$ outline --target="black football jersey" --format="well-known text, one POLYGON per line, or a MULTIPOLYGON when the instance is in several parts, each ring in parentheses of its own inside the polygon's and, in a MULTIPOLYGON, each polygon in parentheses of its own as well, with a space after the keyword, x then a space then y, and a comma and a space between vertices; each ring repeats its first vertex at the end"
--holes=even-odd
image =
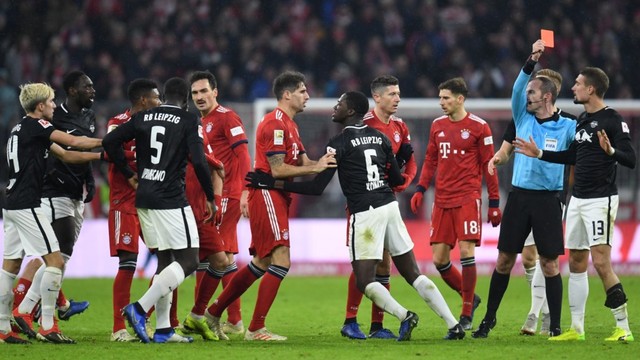
POLYGON ((40 207, 42 189, 47 160, 51 143, 50 138, 51 134, 55 129, 49 121, 25 116, 12 130, 8 140, 6 150, 7 154, 9 183, 6 189, 6 210, 16 210, 40 207))
POLYGON ((367 210, 371 207, 375 208, 390 203, 396 199, 386 177, 388 163, 393 155, 391 142, 385 135, 377 130, 365 125, 358 126, 346 126, 341 133, 330 140, 327 146, 327 152, 334 152, 338 166, 338 171, 341 188, 347 200, 347 205, 351 213, 355 213, 367 210))
POLYGON ((121 144, 135 138, 136 144, 137 173, 139 182, 136 194, 136 207, 151 209, 172 209, 186 207, 188 203, 185 194, 185 171, 188 155, 191 155, 196 171, 201 184, 208 179, 205 192, 209 199, 213 199, 213 191, 203 150, 202 130, 197 116, 176 106, 164 105, 156 108, 137 113, 126 123, 119 126, 103 138, 103 146, 118 168, 128 177, 134 174, 126 164, 121 144))
MULTIPOLYGON (((53 155, 48 161, 47 168, 43 190, 43 197, 67 197, 76 200, 81 200, 83 197, 84 184, 88 181, 93 182, 92 168, 91 163, 79 164, 71 164, 65 163, 53 155)), ((63 131, 71 135, 80 136, 95 137, 96 127, 96 116, 93 110, 85 108, 79 113, 70 113, 64 103, 55 109, 52 121, 54 127, 58 130, 63 131)), ((66 146, 60 145, 68 150, 84 151, 66 146)))

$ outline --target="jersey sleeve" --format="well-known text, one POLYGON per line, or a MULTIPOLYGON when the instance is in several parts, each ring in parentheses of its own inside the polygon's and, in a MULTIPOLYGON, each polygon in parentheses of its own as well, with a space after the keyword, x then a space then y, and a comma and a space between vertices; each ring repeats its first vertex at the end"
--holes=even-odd
POLYGON ((511 143, 515 140, 516 136, 516 130, 515 123, 512 118, 512 120, 508 123, 508 125, 504 132, 502 139, 507 142, 511 143))
POLYGON ((432 125, 429 136, 429 141, 425 155, 425 158, 418 183, 418 185, 424 188, 428 188, 430 182, 434 175, 437 168, 438 162, 438 150, 436 141, 434 136, 435 132, 433 124, 432 125))
POLYGON ((286 154, 286 138, 288 135, 287 130, 282 121, 273 120, 265 122, 258 136, 260 137, 260 141, 264 146, 264 150, 267 156, 270 156, 278 154, 286 154))
POLYGON ((482 135, 479 141, 480 157, 481 167, 485 178, 489 199, 499 199, 499 187, 497 173, 495 170, 493 175, 489 174, 488 169, 488 162, 492 159, 494 152, 493 136, 489 125, 485 122, 482 127, 482 135))
POLYGON ((225 114, 224 121, 221 122, 222 129, 230 147, 232 149, 239 145, 243 143, 248 143, 248 139, 241 119, 235 112, 231 111, 225 114))
POLYGON ((49 140, 51 134, 55 129, 52 123, 44 119, 40 119, 34 122, 26 122, 32 126, 32 130, 35 137, 42 138, 49 140))
POLYGON ((119 171, 121 171, 126 178, 131 178, 134 174, 133 170, 128 165, 124 150, 122 146, 126 141, 132 140, 135 136, 135 127, 136 117, 133 117, 130 121, 117 127, 117 128, 105 135, 103 139, 103 147, 111 160, 119 171))
POLYGON ((613 120, 610 124, 609 129, 607 129, 607 133, 611 140, 612 145, 615 149, 614 158, 621 164, 632 169, 635 168, 636 162, 636 155, 632 145, 629 127, 622 117, 616 112, 613 117, 613 120))
MULTIPOLYGON (((413 181, 417 173, 417 165, 414 154, 411 155, 404 167, 404 173, 407 177, 406 182, 407 184, 413 181)), ((403 138, 402 143, 404 144, 406 143, 411 144, 411 138, 409 129, 407 125, 403 121, 403 138)))

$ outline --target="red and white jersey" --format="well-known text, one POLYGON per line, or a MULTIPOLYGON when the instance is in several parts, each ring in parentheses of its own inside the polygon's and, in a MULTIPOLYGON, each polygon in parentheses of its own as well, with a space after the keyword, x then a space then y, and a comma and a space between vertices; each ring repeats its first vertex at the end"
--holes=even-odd
MULTIPOLYGON (((110 209, 120 211, 124 213, 136 214, 135 199, 136 191, 128 182, 126 177, 117 169, 113 163, 109 163, 108 170, 108 180, 110 188, 109 198, 110 200, 110 209)), ((131 118, 130 110, 126 110, 125 112, 113 117, 108 121, 107 128, 107 133, 119 126, 129 121, 131 118)), ((124 144, 124 152, 135 152, 135 139, 124 144)), ((135 173, 137 170, 137 165, 135 159, 131 159, 128 164, 135 173)))
MULTIPOLYGON (((365 124, 381 132, 387 136, 391 142, 393 154, 397 154, 402 144, 411 142, 411 136, 408 128, 401 118, 391 115, 388 125, 386 124, 378 118, 373 109, 362 118, 365 124)), ((409 177, 406 181, 410 183, 414 178, 417 172, 417 166, 413 154, 403 169, 403 173, 409 177)))
POLYGON ((241 118, 232 110, 218 105, 208 114, 201 119, 205 135, 213 149, 215 157, 224 164, 225 172, 225 177, 222 197, 239 199, 244 187, 245 183, 244 179, 250 167, 248 156, 240 158, 234 150, 237 146, 248 143, 247 136, 241 118))
POLYGON ((265 115, 257 127, 256 140, 255 163, 254 170, 259 170, 271 174, 270 166, 268 161, 268 157, 274 155, 281 154, 285 155, 284 163, 295 166, 300 165, 301 160, 300 155, 305 153, 304 147, 300 138, 297 125, 285 112, 278 108, 265 115))
POLYGON ((434 120, 430 130, 429 141, 424 162, 419 181, 419 185, 427 188, 433 176, 437 172, 435 183, 435 204, 440 207, 447 208, 460 206, 474 199, 480 198, 483 173, 485 175, 490 199, 499 199, 497 175, 489 176, 487 170, 488 161, 493 157, 494 151, 493 140, 491 130, 484 120, 468 112, 464 119, 456 122, 451 121, 448 116, 443 116, 434 120))
MULTIPOLYGON (((191 207, 197 222, 199 223, 206 218, 206 195, 202 189, 194 168, 191 162, 189 160, 186 167, 185 184, 185 194, 188 202, 191 207)), ((214 156, 214 152, 208 141, 206 135, 203 139, 204 154, 210 167, 217 168, 223 164, 214 156)))

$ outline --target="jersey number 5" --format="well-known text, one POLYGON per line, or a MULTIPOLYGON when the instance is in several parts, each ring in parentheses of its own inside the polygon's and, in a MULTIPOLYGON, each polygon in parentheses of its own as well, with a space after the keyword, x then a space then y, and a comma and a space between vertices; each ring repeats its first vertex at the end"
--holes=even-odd
POLYGON ((161 158, 163 145, 161 141, 158 139, 159 135, 165 135, 165 128, 161 126, 153 126, 151 129, 150 147, 156 150, 156 154, 151 156, 151 163, 155 165, 159 164, 161 158))

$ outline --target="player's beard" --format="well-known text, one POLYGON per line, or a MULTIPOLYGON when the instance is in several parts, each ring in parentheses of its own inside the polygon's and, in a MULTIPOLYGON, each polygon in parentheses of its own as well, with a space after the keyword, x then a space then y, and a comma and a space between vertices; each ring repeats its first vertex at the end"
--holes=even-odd
POLYGON ((575 96, 573 102, 575 104, 582 104, 586 103, 586 101, 578 100, 577 96, 576 98, 575 96))

